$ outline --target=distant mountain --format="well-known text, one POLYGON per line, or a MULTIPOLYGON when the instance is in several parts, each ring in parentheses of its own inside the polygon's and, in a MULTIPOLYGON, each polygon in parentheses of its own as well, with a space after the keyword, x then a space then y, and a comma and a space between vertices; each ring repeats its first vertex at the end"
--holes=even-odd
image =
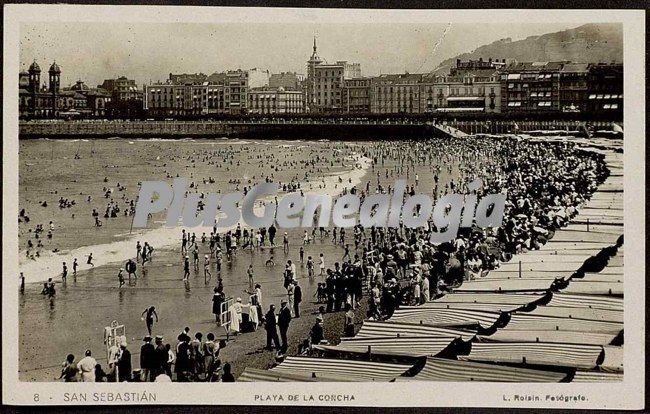
POLYGON ((517 60, 521 62, 528 61, 562 61, 566 60, 584 63, 600 62, 623 61, 623 35, 622 24, 608 23, 606 24, 586 24, 573 29, 536 36, 532 36, 514 42, 509 38, 499 40, 487 45, 482 46, 468 53, 464 53, 441 62, 435 73, 448 73, 449 68, 455 66, 457 59, 466 60, 482 58, 486 60, 490 58, 495 59, 517 60))

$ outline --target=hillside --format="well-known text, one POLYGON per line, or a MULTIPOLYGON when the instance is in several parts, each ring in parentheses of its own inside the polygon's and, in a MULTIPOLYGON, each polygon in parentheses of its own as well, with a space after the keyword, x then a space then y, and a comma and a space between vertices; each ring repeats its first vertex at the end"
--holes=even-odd
POLYGON ((466 60, 482 58, 486 60, 490 58, 523 61, 560 61, 567 60, 586 63, 597 62, 623 61, 623 32, 621 24, 586 24, 573 29, 536 36, 531 36, 523 40, 513 41, 509 38, 499 40, 487 45, 482 46, 469 53, 464 53, 443 61, 435 71, 437 73, 445 73, 456 63, 456 59, 466 60))

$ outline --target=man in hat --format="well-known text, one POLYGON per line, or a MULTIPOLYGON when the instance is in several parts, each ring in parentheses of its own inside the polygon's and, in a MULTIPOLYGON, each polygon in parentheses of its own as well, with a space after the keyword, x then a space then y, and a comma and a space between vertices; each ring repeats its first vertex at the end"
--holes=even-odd
POLYGON ((312 345, 316 345, 324 340, 323 322, 323 318, 321 315, 317 315, 315 323, 311 330, 310 336, 312 345))
POLYGON ((168 352, 163 342, 163 338, 160 334, 155 337, 155 345, 156 343, 155 352, 155 361, 154 378, 161 374, 165 372, 165 368, 168 358, 168 352))
POLYGON ((148 335, 143 338, 144 343, 141 347, 140 359, 141 377, 141 381, 146 382, 153 382, 154 378, 153 374, 153 370, 155 367, 155 362, 156 358, 154 345, 151 343, 152 339, 151 336, 148 335))
POLYGON ((287 352, 288 345, 287 344, 287 334, 288 328, 292 318, 291 313, 286 300, 282 300, 281 307, 278 318, 278 324, 280 331, 281 340, 282 342, 281 347, 281 351, 283 354, 287 352))
POLYGON ((127 381, 131 381, 132 377, 132 370, 131 353, 127 348, 126 337, 120 344, 120 355, 117 363, 118 371, 118 381, 121 382, 127 381))
POLYGON ((294 317, 296 318, 300 318, 300 311, 299 306, 302 300, 302 292, 297 280, 293 281, 294 286, 293 301, 294 317))
POLYGON ((280 345, 277 332, 277 321, 275 313, 275 305, 271 304, 268 311, 265 316, 265 329, 267 332, 267 342, 266 349, 270 350, 274 348, 272 348, 272 341, 275 349, 279 349, 280 345))

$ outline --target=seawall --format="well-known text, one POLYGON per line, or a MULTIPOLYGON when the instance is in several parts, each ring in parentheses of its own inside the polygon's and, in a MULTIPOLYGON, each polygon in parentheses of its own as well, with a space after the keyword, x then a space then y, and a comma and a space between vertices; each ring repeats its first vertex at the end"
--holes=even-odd
POLYGON ((353 122, 304 122, 218 122, 146 121, 72 122, 58 121, 60 122, 21 122, 19 128, 19 139, 35 139, 39 138, 62 139, 82 137, 87 138, 106 138, 113 137, 136 138, 218 138, 226 137, 270 139, 288 139, 309 137, 311 139, 415 139, 442 135, 439 130, 423 123, 397 122, 393 123, 353 122))

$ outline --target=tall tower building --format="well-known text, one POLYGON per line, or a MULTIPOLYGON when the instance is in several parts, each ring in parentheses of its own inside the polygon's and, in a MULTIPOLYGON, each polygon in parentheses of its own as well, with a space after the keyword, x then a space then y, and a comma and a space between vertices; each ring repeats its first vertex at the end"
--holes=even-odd
POLYGON ((308 62, 307 73, 307 100, 306 105, 310 111, 314 111, 316 102, 316 93, 315 68, 324 61, 318 56, 317 51, 316 37, 314 37, 313 42, 313 52, 308 62))
POLYGON ((39 66, 34 59, 28 70, 29 91, 30 97, 28 107, 29 105, 29 110, 33 115, 36 110, 36 106, 37 102, 36 95, 40 90, 40 78, 41 70, 39 66))
POLYGON ((49 91, 54 94, 58 93, 60 89, 60 77, 61 71, 58 65, 54 62, 49 69, 48 74, 49 72, 49 91))
POLYGON ((52 95, 51 110, 51 117, 57 117, 57 95, 59 94, 60 86, 60 77, 61 71, 58 65, 54 62, 49 69, 49 91, 52 95))
POLYGON ((29 91, 32 93, 37 93, 40 89, 40 78, 41 70, 39 65, 34 61, 30 66, 28 71, 29 79, 29 91))

